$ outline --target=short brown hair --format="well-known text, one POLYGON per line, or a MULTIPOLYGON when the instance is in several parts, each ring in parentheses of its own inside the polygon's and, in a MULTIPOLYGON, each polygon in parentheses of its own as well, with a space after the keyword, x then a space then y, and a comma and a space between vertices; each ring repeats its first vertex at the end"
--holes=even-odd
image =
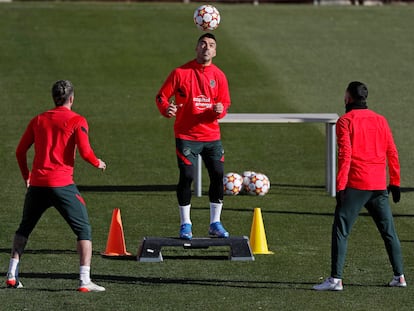
POLYGON ((54 102, 56 106, 61 106, 65 104, 68 100, 70 96, 74 95, 74 89, 72 83, 68 80, 60 80, 56 82, 55 82, 52 88, 52 95, 54 102))

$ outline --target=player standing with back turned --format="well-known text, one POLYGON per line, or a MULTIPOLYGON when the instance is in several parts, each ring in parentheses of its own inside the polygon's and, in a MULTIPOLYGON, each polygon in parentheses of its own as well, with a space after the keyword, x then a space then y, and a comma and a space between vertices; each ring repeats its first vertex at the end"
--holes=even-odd
POLYGON ((72 111, 72 107, 74 100, 74 89, 72 83, 66 79, 55 82, 52 88, 52 95, 55 107, 33 118, 27 127, 16 149, 16 156, 27 190, 24 205, 22 219, 14 237, 6 282, 7 288, 23 288, 18 276, 20 260, 30 235, 43 214, 49 208, 54 206, 68 224, 77 237, 77 249, 80 260, 79 286, 77 291, 84 292, 102 292, 106 289, 92 282, 90 276, 90 271, 92 252, 91 228, 85 203, 74 182, 73 177, 76 148, 83 159, 95 167, 105 171, 107 165, 102 160, 97 158, 90 145, 88 133, 88 124, 84 117, 72 111), (27 153, 33 144, 35 153, 32 167, 29 171, 27 160, 27 153))
POLYGON ((338 170, 336 186, 337 190, 336 198, 337 202, 332 230, 331 247, 331 275, 322 283, 313 287, 317 291, 343 291, 342 277, 347 249, 349 235, 362 207, 366 207, 373 219, 383 240, 393 271, 393 278, 388 285, 392 287, 406 287, 406 283, 403 270, 403 263, 400 242, 396 232, 392 213, 389 202, 389 193, 391 191, 394 203, 400 202, 400 168, 398 154, 390 128, 386 118, 369 109, 366 102, 368 95, 368 90, 365 84, 354 80, 348 86, 345 93, 345 103, 346 113, 338 119, 336 127, 338 150, 338 170), (387 192, 387 165, 389 174, 389 183, 387 192))
POLYGON ((209 234, 221 238, 228 238, 229 234, 222 225, 220 219, 222 209, 224 190, 223 186, 224 164, 224 151, 222 145, 218 120, 225 116, 231 103, 227 79, 225 74, 211 62, 216 55, 216 37, 210 33, 206 33, 199 38, 196 47, 196 58, 172 71, 160 89, 156 97, 156 104, 161 114, 168 118, 176 117, 174 125, 174 130, 176 142, 176 152, 180 175, 176 191, 179 207, 181 225, 179 234, 182 239, 192 239, 192 224, 190 216, 191 202, 191 190, 198 154, 202 157, 208 171, 210 179, 209 193, 210 207, 210 221, 209 234))

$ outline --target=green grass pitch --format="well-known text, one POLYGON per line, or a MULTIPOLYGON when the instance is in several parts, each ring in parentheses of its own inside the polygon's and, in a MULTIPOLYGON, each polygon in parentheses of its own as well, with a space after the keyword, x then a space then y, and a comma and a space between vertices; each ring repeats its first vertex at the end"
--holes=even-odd
MULTIPOLYGON (((135 255, 143 236, 177 236, 179 222, 174 189, 177 173, 171 120, 160 117, 154 101, 156 93, 169 71, 194 57, 196 40, 200 34, 192 22, 192 14, 198 4, 17 2, 0 4, 0 113, 1 117, 0 174, 0 271, 7 272, 11 240, 21 216, 24 188, 14 154, 20 136, 32 116, 51 107, 50 88, 55 79, 70 79, 75 85, 75 110, 89 118, 92 145, 98 155, 108 163, 108 170, 103 174, 78 159, 75 174, 77 184, 83 187, 93 229, 94 247, 92 278, 107 289, 106 293, 84 295, 76 292, 78 273, 78 257, 75 251, 75 237, 53 208, 46 213, 31 237, 21 263, 21 277, 25 289, 12 291, 0 285, 1 310, 332 310, 412 310, 414 277, 413 222, 414 174, 412 122, 414 117, 413 52, 414 7, 397 5, 364 7, 258 5, 216 3, 223 20, 217 31, 218 51, 215 61, 228 75, 233 104, 230 112, 260 112, 343 113, 343 93, 349 80, 362 80, 370 90, 369 107, 388 117, 400 153, 403 191, 401 203, 392 206, 403 249, 408 288, 397 289, 385 287, 392 274, 382 242, 371 219, 364 213, 359 218, 350 239, 344 277, 344 291, 340 293, 316 293, 310 288, 329 274, 330 232, 335 200, 324 191, 324 128, 322 124, 239 125, 222 124, 222 133, 226 156, 225 171, 262 170, 270 179, 273 187, 265 197, 238 196, 226 197, 222 220, 232 235, 249 235, 254 207, 261 207, 268 246, 274 255, 257 255, 254 262, 234 262, 220 259, 228 251, 222 248, 202 250, 165 249, 163 263, 142 263, 131 260, 108 260, 99 255, 105 248, 113 209, 120 207, 127 249, 135 255)), ((195 237, 207 235, 209 215, 207 197, 193 198, 192 217, 195 237)), ((203 191, 207 190, 207 174, 203 174, 203 191)))

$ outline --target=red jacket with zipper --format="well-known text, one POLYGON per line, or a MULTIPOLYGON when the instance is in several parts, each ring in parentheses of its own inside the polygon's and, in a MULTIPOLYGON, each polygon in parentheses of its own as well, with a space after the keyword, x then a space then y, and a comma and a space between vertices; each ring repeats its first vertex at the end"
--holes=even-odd
POLYGON ((167 78, 156 97, 157 106, 162 115, 167 116, 166 112, 169 104, 169 100, 174 96, 177 107, 176 119, 174 125, 175 137, 186 140, 203 141, 212 141, 220 139, 220 131, 218 120, 225 116, 230 105, 230 97, 227 79, 225 75, 218 67, 213 64, 207 66, 200 64, 193 60, 173 70, 167 78), (218 115, 213 109, 214 105, 221 102, 224 106, 224 111, 218 115))
POLYGON ((387 187, 387 166, 388 164, 389 182, 390 185, 400 186, 400 168, 398 154, 388 122, 384 117, 368 109, 354 109, 339 118, 336 125, 336 129, 338 148, 338 160, 337 191, 343 190, 347 187, 363 190, 385 190, 387 187))

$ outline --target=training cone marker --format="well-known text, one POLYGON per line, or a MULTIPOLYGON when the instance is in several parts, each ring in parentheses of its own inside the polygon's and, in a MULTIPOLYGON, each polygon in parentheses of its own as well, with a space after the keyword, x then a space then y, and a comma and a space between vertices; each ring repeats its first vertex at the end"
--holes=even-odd
POLYGON ((253 254, 272 254, 274 253, 268 250, 268 249, 264 225, 260 208, 254 208, 254 212, 253 219, 250 236, 250 244, 253 254))
POLYGON ((101 255, 106 257, 127 256, 131 256, 131 253, 127 252, 126 249, 124 235, 120 211, 119 207, 113 210, 112 219, 105 252, 101 253, 101 255))

